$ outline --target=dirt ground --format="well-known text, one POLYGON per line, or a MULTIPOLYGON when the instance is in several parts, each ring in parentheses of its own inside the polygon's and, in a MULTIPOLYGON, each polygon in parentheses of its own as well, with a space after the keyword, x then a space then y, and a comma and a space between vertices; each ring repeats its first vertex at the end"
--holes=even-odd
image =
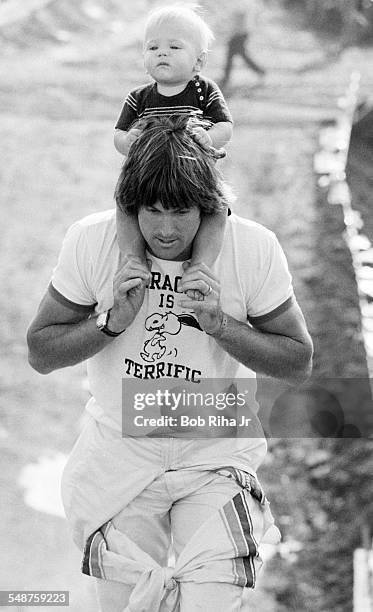
MULTIPOLYGON (((2 469, 0 473, 0 589, 45 589, 70 590, 70 612, 96 612, 91 580, 79 573, 80 553, 72 546, 64 519, 32 509, 25 503, 22 487, 17 484, 22 468, 42 457, 69 452, 80 429, 83 407, 88 395, 84 385, 84 365, 66 369, 43 378, 28 367, 25 340, 26 328, 48 283, 64 233, 71 222, 91 212, 113 207, 113 188, 121 162, 112 145, 112 128, 127 89, 143 82, 138 23, 130 14, 126 3, 122 3, 129 34, 126 39, 118 28, 77 30, 65 44, 41 35, 37 41, 30 23, 21 43, 13 44, 10 32, 0 42, 4 59, 0 65, 0 115, 2 160, 0 178, 2 199, 1 284, 0 305, 3 319, 0 362, 0 437, 2 469)), ((290 20, 274 3, 268 3, 260 31, 252 39, 252 49, 269 72, 264 85, 256 88, 255 79, 238 62, 228 102, 235 120, 234 135, 222 170, 237 190, 236 212, 273 228, 278 235, 288 257, 296 291, 316 346, 315 376, 364 378, 367 374, 356 285, 350 255, 342 236, 344 227, 340 208, 326 207, 312 171, 312 158, 316 149, 319 121, 337 113, 337 99, 347 86, 351 70, 358 69, 362 74, 362 88, 368 92, 373 83, 371 69, 373 54, 370 49, 351 49, 329 62, 320 43, 290 20)), ((252 596, 250 609, 265 612, 276 610, 272 601, 264 594, 264 578, 258 594, 252 596)), ((219 79, 223 57, 223 46, 217 43, 206 74, 219 79)), ((373 224, 367 207, 367 223, 373 224)))

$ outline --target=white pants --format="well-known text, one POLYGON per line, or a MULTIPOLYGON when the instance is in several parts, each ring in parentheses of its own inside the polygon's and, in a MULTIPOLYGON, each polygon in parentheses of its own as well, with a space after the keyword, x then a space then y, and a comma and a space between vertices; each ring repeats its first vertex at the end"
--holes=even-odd
MULTIPOLYGON (((241 482, 215 471, 228 466, 244 471, 247 465, 246 452, 242 453, 241 440, 127 439, 90 419, 72 452, 64 473, 62 490, 65 509, 77 545, 84 551, 83 572, 97 578, 97 590, 102 612, 123 612, 132 593, 132 605, 143 612, 152 597, 163 597, 159 610, 170 610, 171 601, 175 611, 192 612, 199 610, 233 612, 240 610, 242 586, 254 586, 256 569, 261 563, 256 546, 273 521, 269 508, 256 500, 241 482), (178 563, 171 572, 179 586, 174 590, 168 590, 167 568, 168 554, 171 544, 178 563), (134 557, 139 561, 134 575, 130 557, 134 546, 137 550, 134 557), (159 583, 160 575, 165 576, 166 582, 159 583), (139 602, 140 593, 144 593, 143 603, 139 602), (153 566, 155 573, 147 573, 153 566)), ((148 612, 155 612, 153 603, 148 612)))
MULTIPOLYGON (((168 471, 154 481, 122 511, 111 520, 114 526, 127 535, 161 565, 166 566, 171 542, 176 558, 197 529, 241 489, 235 481, 215 473, 184 469, 175 471, 168 471)), ((184 582, 180 584, 180 612, 238 612, 241 607, 242 587, 233 584, 213 582, 208 583, 184 582)), ((122 583, 97 579, 97 592, 101 612, 122 612, 127 604, 132 588, 122 583)), ((260 509, 252 519, 259 539, 263 526, 263 520, 260 509)), ((115 541, 108 537, 108 549, 120 554, 115 541)), ((227 571, 231 571, 232 559, 213 562, 228 565, 227 571)))

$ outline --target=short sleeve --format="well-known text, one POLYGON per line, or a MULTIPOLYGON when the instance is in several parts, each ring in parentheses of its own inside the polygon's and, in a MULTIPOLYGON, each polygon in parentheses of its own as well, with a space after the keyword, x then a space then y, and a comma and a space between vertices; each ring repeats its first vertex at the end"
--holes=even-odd
POLYGON ((286 257, 276 237, 273 232, 267 231, 264 246, 265 251, 261 259, 263 263, 257 271, 257 277, 254 290, 247 302, 247 308, 248 320, 253 323, 264 322, 271 319, 285 311, 292 304, 294 297, 292 282, 292 278, 288 268, 286 257))
POLYGON ((69 228, 63 241, 57 264, 53 271, 51 281, 52 295, 58 296, 53 291, 53 289, 68 302, 72 304, 88 307, 93 307, 96 303, 93 284, 93 270, 92 261, 85 233, 84 228, 81 224, 76 223, 69 228))
POLYGON ((131 127, 134 122, 138 119, 138 106, 136 97, 135 92, 130 92, 127 96, 120 114, 114 129, 119 129, 124 131, 128 131, 131 127))
POLYGON ((208 82, 206 100, 206 106, 204 112, 204 116, 209 119, 214 123, 223 122, 229 122, 233 123, 232 117, 226 102, 222 93, 217 84, 214 81, 210 80, 208 82))

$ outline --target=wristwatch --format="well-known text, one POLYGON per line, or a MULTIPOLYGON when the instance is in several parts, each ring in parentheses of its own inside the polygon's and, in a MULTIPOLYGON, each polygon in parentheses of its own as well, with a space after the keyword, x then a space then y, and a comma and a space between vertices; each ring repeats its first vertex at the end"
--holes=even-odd
POLYGON ((110 316, 110 309, 98 315, 96 322, 96 326, 98 330, 111 337, 116 337, 122 334, 125 330, 125 329, 119 332, 115 332, 111 330, 108 328, 108 324, 110 316))

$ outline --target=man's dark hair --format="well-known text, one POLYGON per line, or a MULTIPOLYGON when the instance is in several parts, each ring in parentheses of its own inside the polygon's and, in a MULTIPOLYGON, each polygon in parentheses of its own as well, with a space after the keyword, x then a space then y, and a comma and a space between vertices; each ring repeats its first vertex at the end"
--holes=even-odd
POLYGON ((133 145, 123 166, 115 190, 115 197, 118 207, 127 214, 137 214, 141 207, 154 205, 158 199, 165 209, 187 209, 197 205, 205 215, 227 208, 229 204, 229 196, 216 165, 213 151, 206 151, 193 139, 188 116, 175 115, 170 117, 160 117, 141 120, 140 126, 143 131, 133 145))

